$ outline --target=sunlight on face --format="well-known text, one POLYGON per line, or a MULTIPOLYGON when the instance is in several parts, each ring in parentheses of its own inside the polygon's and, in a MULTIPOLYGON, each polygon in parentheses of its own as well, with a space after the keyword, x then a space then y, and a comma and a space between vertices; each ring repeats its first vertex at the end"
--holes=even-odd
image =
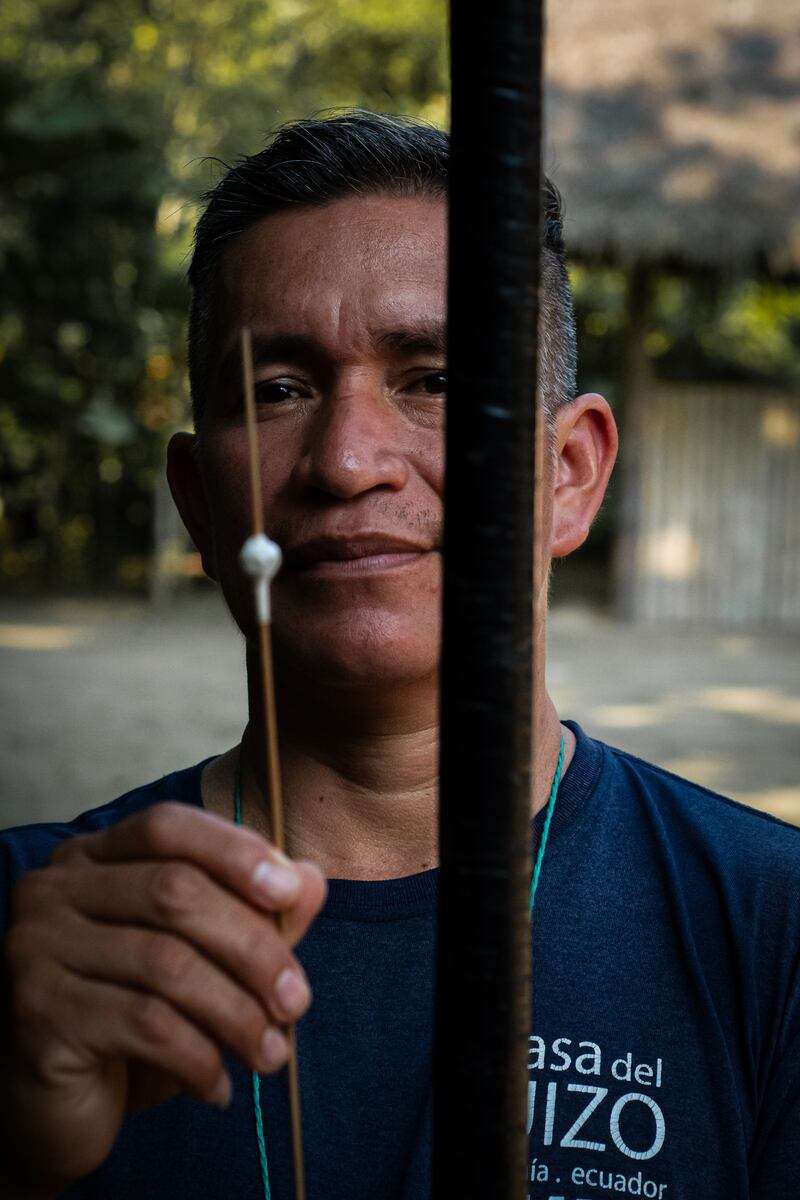
POLYGON ((246 631, 250 626, 248 594, 235 558, 249 530, 245 436, 237 342, 242 324, 251 327, 266 525, 283 550, 286 564, 274 585, 276 652, 284 673, 313 671, 315 678, 344 685, 418 678, 434 673, 438 663, 445 397, 446 209, 440 201, 378 197, 342 200, 322 207, 283 213, 263 219, 236 242, 225 264, 211 401, 199 443, 211 523, 210 556, 235 618, 246 631))

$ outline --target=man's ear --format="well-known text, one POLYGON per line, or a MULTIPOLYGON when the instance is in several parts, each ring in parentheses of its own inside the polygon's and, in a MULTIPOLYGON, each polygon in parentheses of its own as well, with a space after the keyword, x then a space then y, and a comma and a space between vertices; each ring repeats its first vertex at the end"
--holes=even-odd
POLYGON ((192 541, 200 553, 204 571, 212 579, 217 580, 210 515, 198 460, 196 435, 180 431, 171 437, 167 451, 167 478, 174 501, 192 541))
POLYGON ((618 435, 615 421, 607 401, 599 394, 589 393, 580 396, 558 411, 556 418, 556 453, 551 552, 552 557, 564 557, 576 549, 585 541, 592 523, 600 508, 617 455, 618 435))

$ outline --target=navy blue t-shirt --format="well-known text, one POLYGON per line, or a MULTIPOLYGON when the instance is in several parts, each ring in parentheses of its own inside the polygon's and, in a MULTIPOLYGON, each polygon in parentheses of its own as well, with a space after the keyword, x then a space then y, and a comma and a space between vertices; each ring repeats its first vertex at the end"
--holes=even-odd
MULTIPOLYGON (((800 1182, 800 830, 725 799, 591 739, 575 726, 577 752, 561 787, 539 887, 533 931, 535 976, 529 1061, 530 1195, 535 1200, 602 1200, 621 1195, 677 1200, 798 1200, 800 1182)), ((432 997, 437 872, 408 877, 368 883, 332 879, 326 907, 299 947, 316 999, 298 1028, 308 1200, 424 1200, 429 1196, 432 997)), ((231 1060, 235 1101, 225 1112, 183 1096, 127 1120, 111 1155, 94 1176, 69 1189, 70 1200, 241 1200, 263 1196, 248 1071, 231 1060)), ((55 844, 65 837, 106 826, 165 798, 200 805, 201 764, 129 794, 66 825, 32 826, 0 834, 0 905, 14 876, 46 863, 55 844)), ((285 1072, 262 1081, 264 1123, 273 1200, 293 1197, 285 1072)), ((471 1163, 468 1145, 452 1168, 453 1196, 471 1163)), ((538 839, 543 813, 533 826, 538 839)))

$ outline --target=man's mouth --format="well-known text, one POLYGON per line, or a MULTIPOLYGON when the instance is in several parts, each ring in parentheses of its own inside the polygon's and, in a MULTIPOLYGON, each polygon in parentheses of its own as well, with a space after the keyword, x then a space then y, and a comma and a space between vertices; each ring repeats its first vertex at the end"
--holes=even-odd
POLYGON ((289 548, 284 552, 284 561, 287 567, 305 576, 311 575, 348 577, 394 570, 413 565, 436 548, 427 544, 390 534, 366 532, 348 535, 318 537, 289 548))

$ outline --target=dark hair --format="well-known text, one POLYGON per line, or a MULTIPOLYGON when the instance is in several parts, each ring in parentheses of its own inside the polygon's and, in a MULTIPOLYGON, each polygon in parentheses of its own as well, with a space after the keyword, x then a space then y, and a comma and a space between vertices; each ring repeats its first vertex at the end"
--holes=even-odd
MULTIPOLYGON (((199 427, 207 399, 208 359, 212 343, 219 266, 228 244, 260 219, 290 207, 310 207, 352 196, 384 193, 396 196, 447 197, 449 138, 443 131, 419 120, 355 110, 341 115, 292 122, 282 127, 262 151, 239 160, 204 197, 208 204, 197 225, 189 277, 192 293, 189 327, 189 370, 195 428, 199 427)), ((549 416, 575 396, 577 362, 573 305, 565 264, 560 195, 547 178, 543 187, 542 319, 540 333, 540 358, 545 403, 549 416)))

